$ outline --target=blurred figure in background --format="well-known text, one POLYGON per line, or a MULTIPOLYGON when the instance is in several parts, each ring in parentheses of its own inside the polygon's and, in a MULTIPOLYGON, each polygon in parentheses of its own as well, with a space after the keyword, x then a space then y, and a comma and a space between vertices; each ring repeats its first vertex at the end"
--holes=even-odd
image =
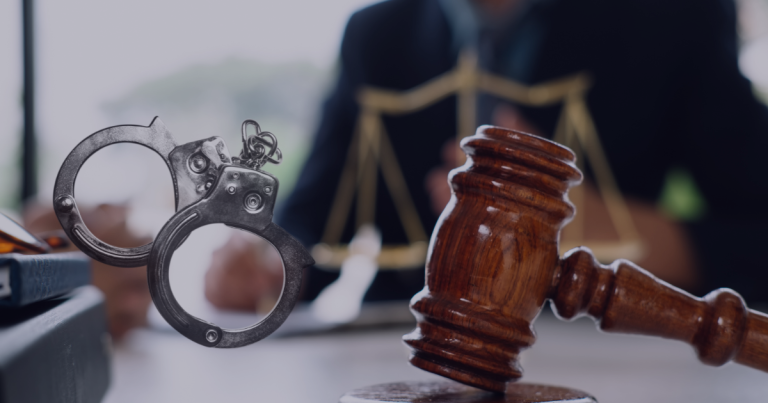
MULTIPOLYGON (((371 6, 351 16, 342 44, 339 77, 326 103, 310 156, 294 191, 275 220, 309 247, 320 242, 359 111, 355 94, 363 85, 402 91, 417 86, 454 68, 461 49, 475 48, 481 69, 530 85, 588 71, 595 84, 586 98, 608 161, 648 250, 638 264, 665 280, 695 292, 721 287, 733 287, 748 300, 768 301, 768 269, 762 259, 762 247, 768 243, 767 224, 768 187, 760 182, 768 173, 762 156, 768 148, 768 110, 755 99, 749 82, 738 69, 735 7, 732 0, 679 0, 660 2, 613 2, 598 0, 390 0, 371 6), (678 167, 689 171, 707 203, 706 214, 695 222, 681 223, 667 217, 656 207, 668 172, 678 167)), ((446 175, 455 166, 456 98, 450 97, 415 113, 383 119, 425 229, 431 229, 449 197, 446 175)), ((263 300, 265 277, 281 276, 280 262, 237 240, 237 235, 218 252, 207 274, 206 296, 217 307, 254 310, 263 300)), ((489 96, 479 96, 478 124, 495 124, 550 137, 554 131, 560 107, 531 108, 511 105, 489 96)), ((408 299, 423 286, 423 266, 410 271, 380 272, 365 299, 408 299)), ((386 244, 406 243, 387 189, 379 185, 376 202, 376 223, 386 244)), ((611 237, 604 206, 592 185, 592 171, 587 166, 585 211, 590 218, 587 237, 611 237)), ((338 275, 311 268, 305 281, 305 298, 312 299, 338 275)), ((347 243, 355 231, 349 223, 342 239, 347 243)))

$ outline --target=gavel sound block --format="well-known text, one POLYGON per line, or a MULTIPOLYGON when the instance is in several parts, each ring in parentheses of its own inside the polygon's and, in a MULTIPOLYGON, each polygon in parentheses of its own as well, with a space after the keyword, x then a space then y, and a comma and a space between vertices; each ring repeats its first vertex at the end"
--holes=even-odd
POLYGON ((465 165, 452 171, 449 177, 453 194, 432 235, 426 267, 426 287, 411 300, 411 309, 418 321, 417 328, 403 339, 412 349, 410 362, 417 367, 469 385, 496 392, 504 392, 509 384, 523 376, 518 359, 520 351, 533 345, 535 337, 531 324, 547 299, 553 300, 557 316, 567 320, 586 314, 597 320, 603 331, 652 335, 684 341, 694 346, 701 361, 710 365, 721 365, 731 360, 768 372, 768 316, 748 309, 739 295, 730 289, 719 289, 699 299, 662 281, 628 261, 619 260, 608 266, 600 265, 586 248, 573 249, 560 259, 558 249, 560 229, 574 216, 574 208, 566 197, 567 189, 581 181, 582 175, 574 165, 575 155, 568 149, 536 136, 489 126, 481 126, 475 135, 465 139, 461 146, 469 158, 465 165))

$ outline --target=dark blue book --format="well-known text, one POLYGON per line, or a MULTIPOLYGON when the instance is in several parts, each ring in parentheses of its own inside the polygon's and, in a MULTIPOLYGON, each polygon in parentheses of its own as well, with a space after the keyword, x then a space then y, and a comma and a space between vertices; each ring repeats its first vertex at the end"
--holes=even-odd
POLYGON ((13 254, 0 254, 0 307, 19 307, 61 295, 71 291, 76 288, 90 283, 90 260, 83 254, 79 252, 71 252, 67 253, 60 253, 31 255, 13 254))

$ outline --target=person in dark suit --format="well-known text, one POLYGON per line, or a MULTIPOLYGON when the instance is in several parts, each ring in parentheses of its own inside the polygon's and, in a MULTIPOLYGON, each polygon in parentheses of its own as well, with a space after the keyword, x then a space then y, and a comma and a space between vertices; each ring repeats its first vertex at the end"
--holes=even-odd
MULTIPOLYGON (((768 269, 762 258, 761 248, 768 243, 768 184, 763 183, 767 168, 762 158, 768 147, 768 110, 754 98, 750 83, 738 70, 735 6, 732 0, 607 1, 597 0, 388 0, 363 9, 351 16, 342 41, 338 79, 322 110, 322 118, 308 159, 295 189, 278 213, 277 222, 309 247, 320 241, 360 110, 354 98, 362 85, 406 91, 454 68, 461 48, 475 48, 483 69, 531 85, 586 71, 595 83, 588 94, 587 103, 620 191, 627 199, 641 234, 649 241, 649 256, 637 263, 670 282, 697 291, 724 286, 736 289, 749 300, 768 300, 768 269), (679 223, 666 218, 655 207, 669 169, 680 167, 691 173, 707 204, 706 214, 694 223, 679 223)), ((456 134, 456 98, 449 97, 415 113, 383 118, 424 228, 433 229, 440 210, 431 207, 447 201, 446 164, 442 149, 456 134)), ((218 307, 252 309, 259 293, 252 277, 268 264, 233 242, 217 254, 207 276, 206 296, 218 307)), ((511 105, 488 96, 479 99, 478 124, 499 123, 550 137, 554 131, 560 107, 533 108, 511 105)), ((366 299, 408 299, 423 286, 423 267, 408 271, 379 273, 366 299)), ((376 203, 376 225, 380 228, 384 244, 401 244, 407 241, 390 196, 380 180, 376 203)), ((311 299, 337 275, 310 268, 304 298, 311 299)), ((355 233, 350 219, 342 240, 346 243, 355 233)), ((588 203, 599 205, 599 198, 588 196, 588 203)), ((588 165, 587 182, 593 176, 588 165)))

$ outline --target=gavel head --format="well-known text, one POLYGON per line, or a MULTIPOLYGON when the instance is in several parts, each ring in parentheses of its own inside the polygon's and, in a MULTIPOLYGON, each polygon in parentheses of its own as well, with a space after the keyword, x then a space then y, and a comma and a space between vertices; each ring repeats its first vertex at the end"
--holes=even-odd
POLYGON ((573 217, 574 208, 565 195, 570 187, 579 183, 583 176, 574 165, 575 156, 569 149, 536 136, 491 126, 481 126, 475 135, 463 140, 461 146, 468 157, 466 164, 452 171, 449 177, 453 193, 432 234, 426 266, 426 287, 411 300, 411 309, 418 321, 418 327, 403 339, 412 349, 410 362, 420 368, 479 388, 503 392, 507 383, 521 377, 522 369, 518 361, 519 352, 533 344, 536 339, 531 324, 550 295, 559 260, 558 247, 560 229, 573 217))

